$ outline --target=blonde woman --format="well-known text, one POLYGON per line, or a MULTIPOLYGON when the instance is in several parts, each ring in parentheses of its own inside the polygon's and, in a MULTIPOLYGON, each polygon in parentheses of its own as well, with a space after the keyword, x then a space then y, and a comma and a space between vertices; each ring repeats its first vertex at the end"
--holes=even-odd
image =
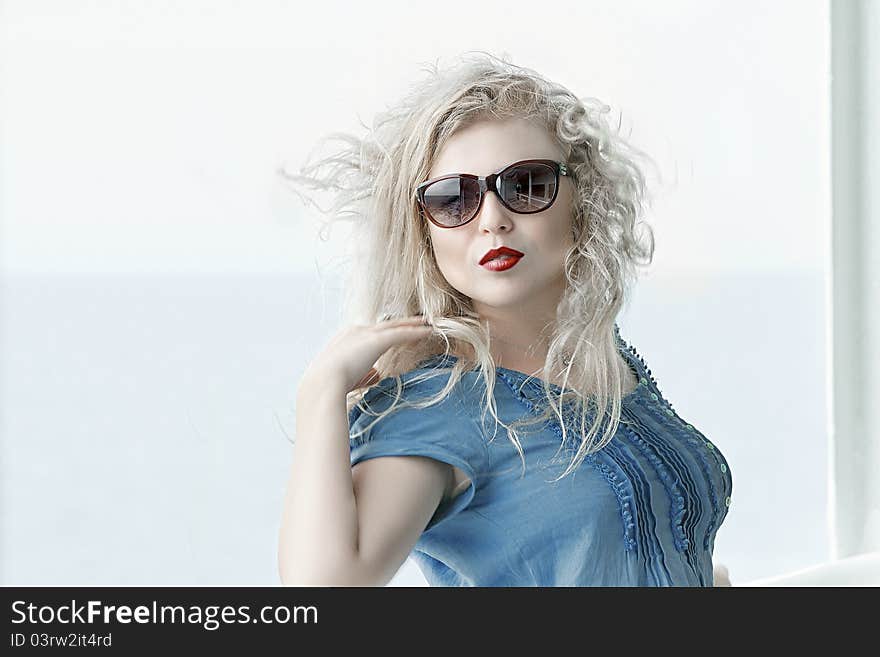
POLYGON ((295 446, 279 539, 279 572, 284 584, 330 586, 383 586, 411 556, 431 586, 729 586, 724 567, 713 573, 714 538, 727 514, 732 492, 731 470, 718 448, 670 406, 641 356, 622 338, 616 321, 636 277, 636 268, 653 259, 653 233, 639 218, 646 202, 645 181, 635 159, 641 155, 609 128, 602 116, 609 108, 592 99, 582 99, 533 71, 487 53, 467 53, 446 69, 434 65, 400 102, 379 116, 366 138, 335 134, 345 145, 338 153, 285 176, 298 187, 330 191, 336 196, 330 217, 355 219, 358 248, 348 306, 357 319, 333 337, 301 377, 297 393, 295 446))

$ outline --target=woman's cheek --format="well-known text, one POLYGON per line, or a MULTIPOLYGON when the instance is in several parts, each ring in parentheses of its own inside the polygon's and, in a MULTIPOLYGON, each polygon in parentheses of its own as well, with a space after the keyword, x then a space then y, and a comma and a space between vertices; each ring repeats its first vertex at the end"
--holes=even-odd
POLYGON ((462 269, 460 264, 451 258, 447 260, 441 256, 437 260, 440 271, 447 283, 462 294, 467 294, 468 280, 466 274, 462 269))

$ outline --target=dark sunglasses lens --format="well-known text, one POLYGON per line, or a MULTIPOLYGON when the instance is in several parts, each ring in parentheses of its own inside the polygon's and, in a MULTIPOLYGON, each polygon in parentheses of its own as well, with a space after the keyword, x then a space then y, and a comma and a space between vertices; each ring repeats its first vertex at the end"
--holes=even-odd
POLYGON ((546 164, 532 163, 517 166, 503 173, 501 177, 501 194, 505 201, 514 211, 525 213, 536 212, 548 207, 555 197, 557 181, 555 169, 546 164))
POLYGON ((475 180, 467 178, 448 178, 436 182, 428 186, 423 193, 424 204, 434 221, 446 227, 454 227, 462 224, 469 220, 475 212, 479 201, 479 183, 475 180))

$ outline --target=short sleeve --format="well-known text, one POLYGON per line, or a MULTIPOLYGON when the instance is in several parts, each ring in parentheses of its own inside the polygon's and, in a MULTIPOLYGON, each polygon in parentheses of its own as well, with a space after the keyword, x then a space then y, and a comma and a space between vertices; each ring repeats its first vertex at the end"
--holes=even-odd
POLYGON ((385 379, 369 390, 360 404, 370 409, 367 414, 355 405, 349 413, 351 466, 368 459, 384 456, 418 456, 429 457, 460 468, 471 479, 468 488, 452 499, 442 500, 424 531, 428 530, 459 513, 471 503, 484 473, 487 469, 488 453, 471 413, 465 410, 473 405, 462 403, 458 385, 443 400, 425 408, 399 407, 401 401, 415 401, 434 396, 442 390, 447 380, 447 375, 441 374, 433 378, 415 383, 403 378, 404 383, 400 402, 390 415, 377 421, 377 415, 390 408, 397 392, 394 378, 385 379), (362 435, 350 437, 371 425, 362 435))

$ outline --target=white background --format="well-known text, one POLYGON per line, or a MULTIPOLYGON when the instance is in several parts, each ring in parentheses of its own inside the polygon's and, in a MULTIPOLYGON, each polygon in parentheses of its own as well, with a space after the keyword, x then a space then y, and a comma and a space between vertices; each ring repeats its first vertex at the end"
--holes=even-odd
MULTIPOLYGON (((436 4, 326 2, 3 2, 0 67, 0 255, 3 274, 0 365, 2 510, 0 572, 4 584, 275 584, 278 522, 289 462, 296 381, 309 360, 339 326, 338 278, 345 264, 346 230, 334 227, 329 244, 317 240, 318 219, 285 190, 274 173, 278 165, 298 166, 323 133, 340 130, 355 132, 421 76, 420 66, 473 48, 495 52, 612 106, 626 136, 655 159, 664 177, 651 183, 657 200, 648 218, 657 239, 656 257, 620 322, 624 336, 643 354, 667 399, 722 450, 732 468, 734 500, 714 546, 716 562, 727 564, 734 584, 823 561, 829 557, 827 286, 830 210, 828 4, 820 1, 562 2, 546 7, 538 17, 528 2, 446 2, 439 17, 436 4), (442 22, 465 11, 469 19, 442 22)), ((409 561, 391 584, 425 583, 409 561)))

